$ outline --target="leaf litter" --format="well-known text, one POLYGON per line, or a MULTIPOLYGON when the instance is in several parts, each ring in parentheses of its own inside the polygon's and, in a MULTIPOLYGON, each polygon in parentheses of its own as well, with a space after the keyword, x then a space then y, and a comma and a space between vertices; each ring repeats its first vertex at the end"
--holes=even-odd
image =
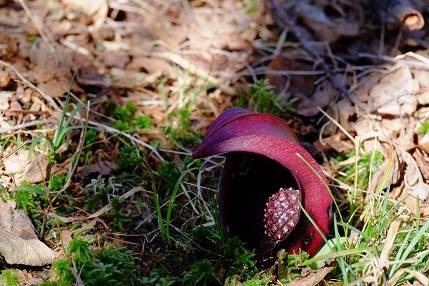
MULTIPOLYGON (((53 210, 61 207, 56 200, 70 207, 65 198, 55 194, 46 210, 67 222, 84 221, 81 232, 96 235, 106 233, 117 243, 137 245, 143 249, 145 276, 154 268, 162 244, 156 224, 142 233, 137 232, 138 227, 157 220, 151 195, 157 187, 141 192, 124 181, 116 184, 115 177, 131 162, 156 168, 166 158, 182 170, 186 167, 180 154, 188 154, 193 145, 173 132, 166 136, 164 130, 201 134, 220 112, 242 100, 242 87, 255 79, 266 78, 284 106, 292 101, 293 113, 281 115, 300 134, 311 151, 325 158, 324 165, 333 178, 342 173, 330 162, 332 151, 342 154, 353 152, 359 142, 358 157, 378 149, 386 160, 370 174, 369 193, 374 196, 380 183, 390 187, 393 199, 404 204, 412 215, 425 217, 429 215, 428 134, 424 128, 429 116, 429 60, 426 54, 417 50, 429 47, 424 19, 420 17, 424 1, 416 1, 398 6, 384 7, 384 1, 297 1, 284 4, 282 8, 293 21, 283 21, 272 9, 272 3, 282 1, 252 1, 220 1, 83 1, 77 0, 37 1, 1 1, 0 24, 5 30, 0 37, 0 133, 6 142, 1 149, 1 184, 9 196, 20 183, 45 183, 68 175, 74 164, 78 165, 66 193, 79 204, 74 213, 58 214, 53 210), (74 156, 78 131, 71 129, 60 152, 54 152, 59 159, 53 163, 49 148, 33 150, 30 142, 54 137, 61 121, 66 95, 71 96, 73 104, 66 110, 76 118, 69 124, 79 127, 86 114, 85 101, 90 100, 88 123, 98 131, 76 164, 74 156), (145 236, 144 240, 132 240, 107 230, 112 226, 111 212, 125 216, 117 210, 117 201, 126 201, 124 211, 136 221, 124 234, 145 236), (154 148, 142 157, 124 148, 115 138, 128 132, 133 144, 154 148), (149 129, 144 123, 123 124, 144 116, 151 118, 154 126, 149 129), (91 200, 82 193, 90 184, 101 195, 91 200), (109 105, 124 106, 128 103, 137 107, 137 111, 111 110, 109 105), (191 123, 177 131, 184 118, 191 123), (324 110, 338 125, 327 119, 320 109, 324 110), (162 157, 154 152, 160 145, 162 157), (102 193, 107 185, 112 193, 102 193), (95 153, 85 152, 93 148, 95 153)), ((1 223, 0 252, 8 264, 45 265, 66 254, 58 250, 63 243, 51 233, 71 230, 66 226, 38 237, 30 219, 11 202, 0 201, 1 223), (13 249, 5 244, 11 240, 19 246, 13 249)), ((174 227, 211 223, 197 216, 209 209, 200 184, 209 180, 198 173, 193 181, 180 185, 189 202, 193 212, 182 211, 183 218, 175 218, 174 227)), ((310 273, 300 273, 295 282, 313 285, 332 275, 330 265, 310 273)), ((79 231, 67 233, 67 242, 78 236, 79 231)), ((216 277, 225 279, 220 270, 216 277)), ((356 162, 349 159, 347 167, 356 162)), ((162 203, 169 205, 169 198, 162 203)))

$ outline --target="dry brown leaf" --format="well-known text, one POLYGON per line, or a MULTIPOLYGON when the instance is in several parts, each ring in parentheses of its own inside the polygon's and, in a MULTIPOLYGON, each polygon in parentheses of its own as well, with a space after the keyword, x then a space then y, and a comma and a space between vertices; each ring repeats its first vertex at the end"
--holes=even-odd
POLYGON ((386 146, 382 144, 381 146, 382 148, 384 157, 387 158, 379 167, 375 169, 373 174, 369 185, 369 190, 368 194, 366 198, 369 199, 371 195, 373 195, 377 188, 379 188, 382 183, 384 187, 394 184, 400 179, 398 158, 397 158, 396 153, 391 147, 386 149, 386 146), (385 172, 390 172, 389 177, 386 177, 387 173, 385 172))
POLYGON ((15 202, 5 202, 0 199, 0 253, 9 264, 16 264, 32 266, 41 266, 50 264, 57 258, 57 254, 40 241, 34 231, 34 228, 29 218, 21 211, 15 208, 15 202))
POLYGON ((285 285, 290 286, 314 286, 321 282, 325 277, 328 274, 335 268, 333 267, 326 267, 322 268, 312 272, 307 276, 291 282, 285 285))
POLYGON ((139 87, 144 87, 150 84, 155 82, 162 74, 161 73, 151 74, 149 75, 145 73, 141 72, 130 72, 120 69, 112 68, 111 72, 112 80, 112 85, 116 87, 128 88, 139 87))
POLYGON ((55 163, 51 168, 51 174, 55 176, 62 176, 67 174, 67 172, 69 172, 72 161, 72 157, 70 157, 63 162, 59 163, 55 163))

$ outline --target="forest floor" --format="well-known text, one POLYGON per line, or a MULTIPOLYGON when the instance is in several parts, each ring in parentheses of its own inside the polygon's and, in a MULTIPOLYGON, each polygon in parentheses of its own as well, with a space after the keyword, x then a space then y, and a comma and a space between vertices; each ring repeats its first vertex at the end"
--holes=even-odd
POLYGON ((217 0, 7 0, 0 3, 0 285, 318 285, 429 285, 429 184, 429 53, 429 29, 423 23, 429 12, 427 1, 332 1, 217 0), (209 125, 226 109, 235 106, 279 116, 294 130, 304 146, 318 161, 329 180, 335 203, 331 232, 325 245, 316 256, 310 257, 304 252, 290 255, 279 249, 277 260, 268 265, 259 263, 255 252, 242 241, 224 234, 220 223, 217 193, 224 160, 221 155, 199 160, 192 158, 192 151, 201 141, 209 125))

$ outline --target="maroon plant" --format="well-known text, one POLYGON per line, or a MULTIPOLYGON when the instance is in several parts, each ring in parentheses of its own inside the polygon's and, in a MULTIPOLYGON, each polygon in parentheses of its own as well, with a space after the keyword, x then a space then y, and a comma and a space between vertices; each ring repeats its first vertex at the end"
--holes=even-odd
POLYGON ((203 141, 194 151, 193 156, 197 158, 226 153, 226 160, 220 184, 219 200, 221 220, 226 233, 237 236, 256 249, 263 257, 281 247, 292 253, 296 253, 301 249, 312 255, 316 253, 324 243, 324 237, 329 231, 332 200, 322 170, 312 156, 302 147, 285 122, 278 118, 269 114, 254 113, 238 108, 231 108, 224 112, 211 124, 203 141))

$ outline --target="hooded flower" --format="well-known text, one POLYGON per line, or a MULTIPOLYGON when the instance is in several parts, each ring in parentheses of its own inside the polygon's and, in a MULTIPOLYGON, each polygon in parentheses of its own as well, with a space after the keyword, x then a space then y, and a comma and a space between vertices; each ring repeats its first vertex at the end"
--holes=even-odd
POLYGON ((226 233, 240 238, 264 256, 275 249, 283 248, 292 253, 303 250, 312 255, 316 253, 324 243, 324 238, 329 232, 332 199, 327 186, 326 179, 320 167, 311 155, 301 146, 291 130, 283 120, 270 114, 254 113, 238 108, 231 108, 224 112, 211 124, 203 141, 193 152, 195 159, 220 154, 226 154, 226 160, 220 184, 219 199, 221 220, 226 233))

